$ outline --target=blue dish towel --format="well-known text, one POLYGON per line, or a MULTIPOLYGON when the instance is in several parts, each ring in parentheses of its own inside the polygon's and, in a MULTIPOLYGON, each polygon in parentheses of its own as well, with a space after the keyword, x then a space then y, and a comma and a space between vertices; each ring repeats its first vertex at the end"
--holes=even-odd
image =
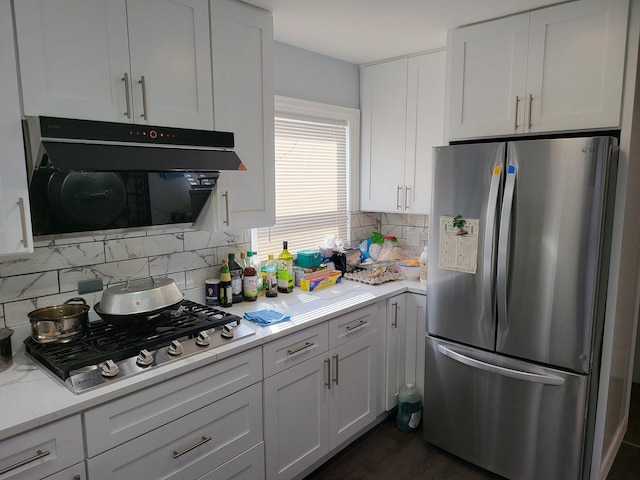
POLYGON ((246 319, 254 322, 262 326, 267 326, 279 322, 286 321, 290 320, 290 316, 273 310, 264 309, 266 310, 262 310, 251 312, 245 312, 244 317, 246 319))

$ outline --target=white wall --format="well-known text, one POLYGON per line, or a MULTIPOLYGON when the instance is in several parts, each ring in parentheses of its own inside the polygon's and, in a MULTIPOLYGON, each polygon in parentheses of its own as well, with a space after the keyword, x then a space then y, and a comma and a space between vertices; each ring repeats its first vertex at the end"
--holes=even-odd
POLYGON ((274 82, 275 94, 290 97, 341 106, 359 109, 359 70, 357 65, 278 42, 274 42, 274 82))

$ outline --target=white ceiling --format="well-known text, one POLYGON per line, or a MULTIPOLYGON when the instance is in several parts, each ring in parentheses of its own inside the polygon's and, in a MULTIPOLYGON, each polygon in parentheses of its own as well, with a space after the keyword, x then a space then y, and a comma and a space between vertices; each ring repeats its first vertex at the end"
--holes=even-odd
POLYGON ((356 64, 362 64, 414 53, 438 49, 445 46, 447 29, 529 10, 560 2, 556 0, 243 0, 274 13, 274 40, 356 64))

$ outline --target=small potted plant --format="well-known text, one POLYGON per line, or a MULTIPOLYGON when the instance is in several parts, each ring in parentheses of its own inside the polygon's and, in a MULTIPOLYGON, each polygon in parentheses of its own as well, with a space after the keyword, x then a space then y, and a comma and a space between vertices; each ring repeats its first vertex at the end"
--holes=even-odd
POLYGON ((469 234, 468 233, 468 231, 464 228, 466 224, 466 223, 465 219, 460 215, 458 215, 454 217, 453 222, 453 227, 458 229, 456 233, 456 235, 460 236, 469 234))

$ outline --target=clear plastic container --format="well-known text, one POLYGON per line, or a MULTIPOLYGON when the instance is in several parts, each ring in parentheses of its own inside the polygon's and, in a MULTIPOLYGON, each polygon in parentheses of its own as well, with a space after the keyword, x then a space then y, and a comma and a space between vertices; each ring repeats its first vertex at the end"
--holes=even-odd
POLYGON ((399 394, 399 401, 398 410, 396 418, 396 424, 399 429, 403 431, 408 432, 416 430, 420 423, 422 410, 421 397, 413 384, 407 384, 406 386, 401 388, 399 394))

